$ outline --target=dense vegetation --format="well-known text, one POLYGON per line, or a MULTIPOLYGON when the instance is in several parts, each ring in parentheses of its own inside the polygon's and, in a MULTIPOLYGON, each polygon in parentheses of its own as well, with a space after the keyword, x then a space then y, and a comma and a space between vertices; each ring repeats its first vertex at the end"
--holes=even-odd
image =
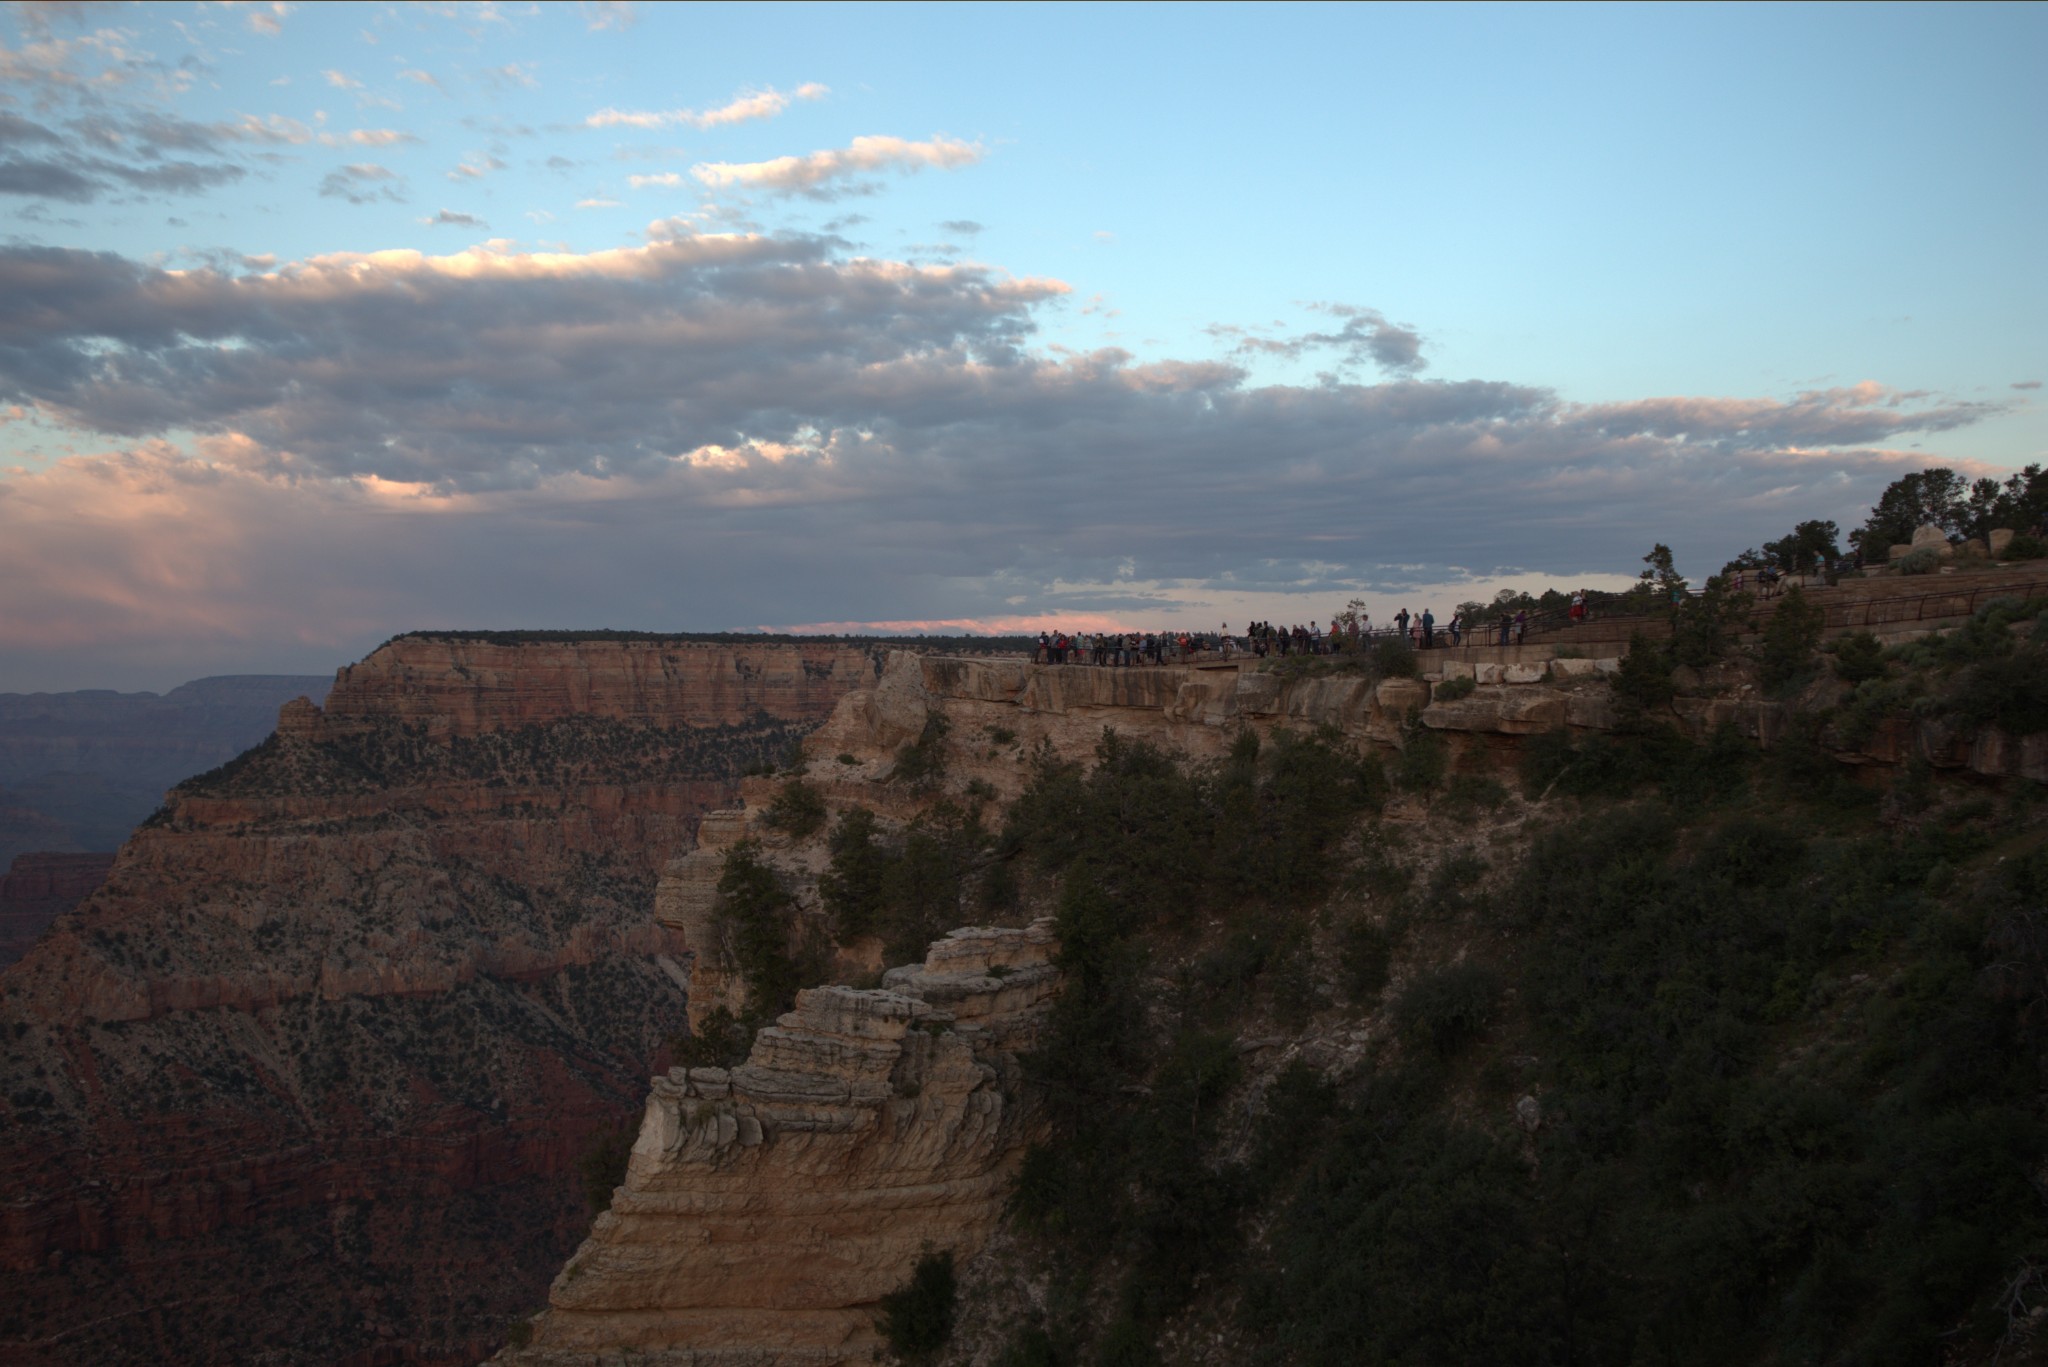
POLYGON ((1204 1300, 1277 1362, 1928 1362, 1944 1343, 1997 1343, 2011 1311, 2048 1299, 2029 1273, 2048 1253, 2048 1224, 2033 1179, 2048 1148, 2038 1105, 2048 994, 2048 862, 2034 806, 1920 796, 1910 821, 1796 741, 1767 759, 1727 732, 1700 743, 1648 723, 1576 748, 1561 737, 1529 747, 1525 789, 1580 798, 1497 878, 1472 854, 1408 850, 1369 819, 1391 785, 1332 736, 1244 740, 1226 763, 1202 769, 1109 735, 1089 767, 1045 757, 994 848, 1054 890, 1069 984, 1031 1070, 1058 1137, 1028 1157, 1014 1209, 1058 1271, 1043 1320, 1017 1327, 1009 1364, 1154 1362, 1158 1327, 1204 1300), (1297 1028, 1315 1011, 1371 1009, 1394 982, 1388 1032, 1354 1073, 1332 1079, 1297 1064, 1248 1099, 1236 1036, 1254 1018, 1297 1028))

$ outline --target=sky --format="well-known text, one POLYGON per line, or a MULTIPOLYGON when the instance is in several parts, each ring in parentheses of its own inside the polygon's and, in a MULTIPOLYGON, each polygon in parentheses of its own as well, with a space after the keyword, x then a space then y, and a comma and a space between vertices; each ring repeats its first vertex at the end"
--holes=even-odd
POLYGON ((1694 577, 1812 517, 1855 526, 1892 478, 1934 464, 1995 478, 2048 456, 2048 156, 2048 6, 1094 6, 304 5, 15 3, 0 13, 0 691, 163 688, 206 673, 331 671, 406 629, 470 627, 932 631, 1185 627, 1321 619, 1358 597, 1377 618, 1522 587, 1619 585, 1660 540, 1694 577))

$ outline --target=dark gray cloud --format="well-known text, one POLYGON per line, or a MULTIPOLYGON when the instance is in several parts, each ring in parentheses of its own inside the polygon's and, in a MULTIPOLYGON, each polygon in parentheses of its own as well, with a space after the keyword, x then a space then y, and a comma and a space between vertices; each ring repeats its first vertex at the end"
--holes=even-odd
POLYGON ((1232 361, 1145 361, 1117 349, 1079 355, 1031 350, 1034 311, 1065 288, 977 267, 842 258, 830 237, 675 235, 638 248, 574 254, 344 255, 253 272, 222 262, 174 273, 116 255, 34 246, 0 250, 0 402, 129 448, 126 454, 0 481, 0 615, 56 640, 103 618, 168 632, 152 587, 101 590, 176 568, 210 587, 175 620, 282 622, 312 610, 375 638, 424 622, 712 626, 1169 608, 1238 593, 1345 595, 1360 585, 1500 569, 1630 570, 1653 538, 1709 564, 1809 517, 1853 518, 1895 474, 1928 461, 1897 446, 1975 422, 1998 408, 1866 385, 1774 398, 1674 398, 1576 405, 1543 388, 1494 379, 1257 385, 1232 361), (131 553, 80 527, 155 527, 131 553), (347 564, 333 587, 290 566, 347 564))
POLYGON ((237 180, 249 173, 234 154, 246 145, 303 142, 312 136, 309 130, 290 121, 245 119, 237 123, 202 124, 160 113, 93 113, 52 125, 0 110, 0 194, 84 203, 112 194, 197 194, 237 180))
POLYGON ((944 231, 953 235, 973 237, 985 230, 985 225, 973 220, 963 219, 943 221, 938 226, 944 231))
POLYGON ((441 208, 434 216, 420 220, 429 226, 455 226, 479 229, 487 229, 488 225, 484 220, 466 213, 441 208))
POLYGON ((1274 356, 1295 361, 1314 350, 1334 350, 1344 368, 1370 363, 1389 375, 1412 376, 1426 368, 1421 334, 1410 326, 1391 323, 1377 310, 1342 304, 1325 303, 1310 306, 1342 321, 1342 327, 1288 336, 1267 336, 1262 330, 1222 324, 1208 329, 1212 335, 1231 343, 1238 354, 1274 356))

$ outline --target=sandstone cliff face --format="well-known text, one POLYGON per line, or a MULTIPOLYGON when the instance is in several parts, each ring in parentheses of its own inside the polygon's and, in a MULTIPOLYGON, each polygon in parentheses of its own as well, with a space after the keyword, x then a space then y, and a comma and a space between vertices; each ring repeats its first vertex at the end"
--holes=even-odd
POLYGON ((572 1168, 596 1132, 631 1115, 683 1007, 681 942, 649 916, 658 871, 689 842, 701 813, 731 801, 743 767, 778 753, 874 671, 860 650, 571 642, 482 647, 402 640, 343 672, 327 707, 288 705, 279 734, 236 762, 186 784, 119 855, 106 882, 0 979, 0 1169, 10 1200, 0 1212, 0 1261, 10 1292, 0 1311, 0 1356, 11 1362, 460 1362, 490 1351, 510 1314, 530 1308, 587 1219, 572 1168))
POLYGON ((794 1010, 760 1033, 742 1067, 674 1069, 654 1082, 624 1185, 554 1284, 529 1348, 508 1351, 500 1361, 556 1367, 614 1360, 622 1349, 639 1361, 721 1367, 767 1363, 835 1367, 872 1361, 879 1342, 874 1323, 879 1299, 905 1282, 926 1246, 972 1258, 997 1225, 1015 1167, 1034 1132, 1019 1086, 1016 1055, 1027 1048, 1058 982, 1049 921, 1018 929, 962 928, 932 946, 924 963, 891 970, 878 991, 826 986, 801 992, 794 1010))
POLYGON ((71 909, 103 883, 115 857, 111 854, 31 853, 16 856, 6 876, 0 879, 0 969, 18 960, 57 916, 71 909))

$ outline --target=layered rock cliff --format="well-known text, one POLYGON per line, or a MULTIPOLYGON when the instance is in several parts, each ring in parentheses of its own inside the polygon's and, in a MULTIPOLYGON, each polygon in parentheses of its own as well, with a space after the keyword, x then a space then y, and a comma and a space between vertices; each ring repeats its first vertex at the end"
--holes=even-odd
POLYGON ((572 1169, 595 1135, 639 1109, 646 1075, 683 1019, 681 943, 649 916, 656 877, 707 811, 731 801, 741 771, 778 754, 874 670, 858 648, 633 641, 498 644, 402 638, 342 673, 326 706, 288 704, 276 736, 230 764, 186 783, 120 853, 105 883, 0 979, 0 1165, 9 1199, 0 1213, 0 1260, 10 1293, 0 1311, 0 1356, 14 1362, 464 1362, 490 1351, 511 1313, 530 1308, 587 1219, 572 1169))
POLYGON ((891 970, 879 990, 821 987, 800 992, 794 1009, 758 1035, 746 1063, 736 1068, 676 1068, 654 1082, 625 1180, 588 1239, 556 1279, 528 1348, 507 1351, 500 1361, 550 1367, 597 1363, 625 1350, 638 1361, 712 1367, 767 1363, 840 1367, 874 1360, 878 1302, 908 1279, 921 1253, 936 1247, 965 1260, 978 1252, 999 1221, 1014 1171, 1035 1131, 1021 1089, 1016 1056, 1028 1048, 1058 981, 1049 921, 1017 929, 963 928, 932 945, 924 963, 891 970))

